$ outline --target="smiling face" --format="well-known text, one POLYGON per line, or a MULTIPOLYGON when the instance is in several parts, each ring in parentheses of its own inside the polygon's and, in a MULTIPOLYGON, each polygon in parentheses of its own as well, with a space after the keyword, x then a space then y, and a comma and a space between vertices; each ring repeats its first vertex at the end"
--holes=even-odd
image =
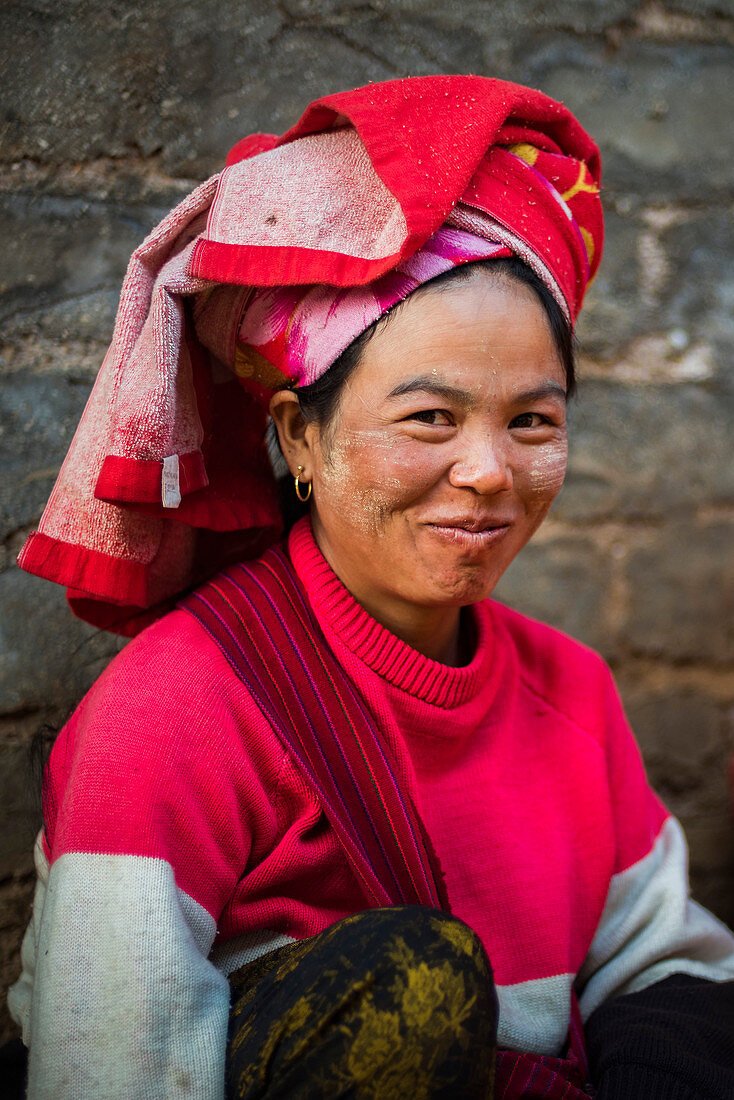
POLYGON ((287 460, 303 467, 302 481, 313 481, 311 513, 315 537, 328 562, 357 600, 379 621, 416 645, 411 633, 457 625, 460 608, 488 596, 509 564, 541 523, 562 484, 566 468, 565 377, 545 312, 533 290, 513 280, 477 269, 459 281, 415 293, 375 333, 343 388, 334 418, 325 429, 310 423, 296 441, 280 430, 287 460))

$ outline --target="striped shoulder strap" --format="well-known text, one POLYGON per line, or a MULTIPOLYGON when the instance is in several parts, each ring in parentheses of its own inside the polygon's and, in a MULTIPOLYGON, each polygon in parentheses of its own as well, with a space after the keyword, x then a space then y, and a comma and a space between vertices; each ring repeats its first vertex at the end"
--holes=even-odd
POLYGON ((331 653, 300 582, 282 548, 269 549, 257 562, 234 565, 182 600, 178 605, 193 615, 214 640, 313 786, 372 906, 419 904, 450 910, 439 861, 410 795, 398 784, 397 771, 384 740, 364 702, 331 653))

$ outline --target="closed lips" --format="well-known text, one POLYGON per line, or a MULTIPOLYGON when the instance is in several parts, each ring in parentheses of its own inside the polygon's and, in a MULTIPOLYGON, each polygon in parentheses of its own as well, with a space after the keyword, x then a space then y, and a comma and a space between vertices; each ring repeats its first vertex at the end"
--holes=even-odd
POLYGON ((479 533, 485 531, 506 527, 510 525, 510 521, 502 519, 496 519, 492 520, 437 520, 429 521, 431 526, 458 529, 473 533, 479 533))

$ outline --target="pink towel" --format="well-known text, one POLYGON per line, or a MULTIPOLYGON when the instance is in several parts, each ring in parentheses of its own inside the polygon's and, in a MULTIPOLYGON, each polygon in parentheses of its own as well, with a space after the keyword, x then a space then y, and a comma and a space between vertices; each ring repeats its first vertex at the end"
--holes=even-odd
POLYGON ((423 257, 446 250, 448 233, 474 235, 477 254, 518 254, 535 267, 573 322, 600 258, 603 236, 599 189, 599 155, 595 145, 566 108, 536 91, 486 77, 420 77, 369 86, 312 103, 297 126, 281 138, 256 134, 233 148, 224 171, 203 184, 170 213, 133 254, 123 285, 113 339, 39 527, 18 556, 21 567, 67 586, 72 609, 91 623, 131 634, 168 608, 176 595, 236 558, 254 556, 278 537, 280 525, 275 486, 264 449, 268 388, 314 380, 365 323, 353 321, 370 297, 379 308, 409 293, 423 257), (273 325, 274 311, 260 308, 269 292, 253 288, 277 288, 279 325, 273 325), (303 337, 299 345, 289 342, 291 330, 303 337), (356 312, 338 308, 347 299, 356 312))

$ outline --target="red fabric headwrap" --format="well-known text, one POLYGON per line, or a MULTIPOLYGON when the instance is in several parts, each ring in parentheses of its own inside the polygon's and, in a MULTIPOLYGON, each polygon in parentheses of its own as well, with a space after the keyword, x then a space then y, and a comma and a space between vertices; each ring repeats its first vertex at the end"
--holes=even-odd
POLYGON ((435 76, 380 83, 317 100, 285 136, 254 135, 235 145, 223 173, 206 182, 174 209, 133 254, 122 290, 113 339, 46 510, 18 559, 22 568, 68 586, 71 608, 89 622, 131 634, 167 608, 178 593, 238 556, 254 555, 277 537, 281 521, 263 442, 267 411, 262 389, 237 383, 237 333, 253 287, 364 286, 409 260, 446 221, 496 240, 538 268, 573 322, 601 257, 603 234, 599 196, 600 166, 597 147, 566 108, 537 91, 506 82, 473 76, 435 76))
MULTIPOLYGON (((197 243, 192 261, 192 272, 216 282, 263 286, 323 283, 341 286, 361 285, 381 276, 413 253, 440 227, 460 198, 489 213, 546 261, 563 288, 573 319, 577 317, 586 287, 598 267, 603 243, 603 222, 598 195, 601 167, 596 145, 565 106, 535 90, 508 82, 475 76, 436 76, 386 82, 326 97, 311 104, 295 127, 279 138, 265 134, 245 139, 230 151, 205 233, 197 243), (394 201, 383 204, 380 223, 370 227, 373 239, 401 213, 405 229, 388 237, 394 247, 369 256, 319 247, 316 240, 295 247, 291 238, 281 245, 278 238, 282 222, 275 220, 266 246, 256 240, 258 215, 278 219, 271 193, 264 193, 246 224, 233 227, 217 224, 217 211, 241 161, 315 134, 341 129, 351 122, 376 174, 394 201), (567 209, 552 195, 549 183, 559 193, 567 209)), ((294 224, 298 205, 313 206, 313 192, 307 180, 289 196, 284 235, 294 224)), ((360 179, 359 183, 367 190, 371 181, 360 179)), ((365 195, 357 194, 355 206, 365 195)))

